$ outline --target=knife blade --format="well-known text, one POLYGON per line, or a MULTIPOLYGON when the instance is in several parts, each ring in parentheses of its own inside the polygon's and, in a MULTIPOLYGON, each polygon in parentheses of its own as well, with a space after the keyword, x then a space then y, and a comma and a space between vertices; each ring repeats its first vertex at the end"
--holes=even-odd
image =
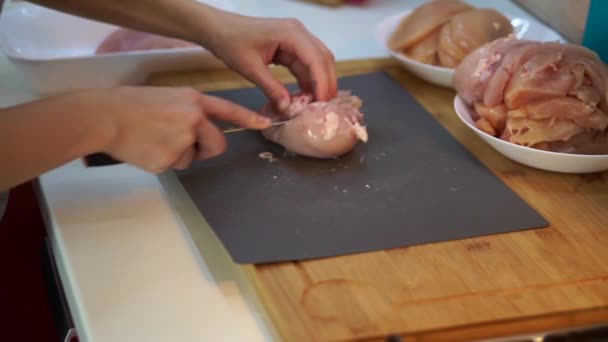
POLYGON ((608 341, 608 325, 600 324, 595 325, 556 329, 552 331, 534 333, 527 335, 508 337, 499 337, 480 340, 475 340, 478 342, 593 342, 608 341))
MULTIPOLYGON (((238 127, 229 127, 231 128, 224 129, 222 132, 225 134, 250 130, 252 130, 248 128, 238 127)), ((285 120, 283 121, 279 121, 273 122, 270 126, 270 127, 283 125, 286 123, 290 121, 291 120, 285 120)))

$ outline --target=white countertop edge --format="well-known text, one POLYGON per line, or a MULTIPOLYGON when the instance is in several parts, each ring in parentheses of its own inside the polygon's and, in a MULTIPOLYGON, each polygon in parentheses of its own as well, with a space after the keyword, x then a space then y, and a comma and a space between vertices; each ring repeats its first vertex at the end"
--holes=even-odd
MULTIPOLYGON (((193 203, 177 190, 167 192, 157 177, 127 165, 122 165, 90 169, 78 160, 40 176, 36 186, 58 270, 77 332, 82 342, 105 341, 139 341, 162 340, 162 336, 183 336, 177 340, 194 340, 198 337, 218 341, 241 339, 249 341, 274 341, 279 339, 242 267, 234 263, 197 210, 192 210, 193 203), (142 210, 150 215, 141 215, 142 210), (161 325, 153 325, 160 320, 161 325)), ((173 173, 162 176, 169 184, 173 173)))
MULTIPOLYGON (((93 341, 88 324, 87 311, 83 306, 81 301, 76 298, 81 298, 82 294, 78 290, 78 283, 71 273, 66 271, 70 259, 66 248, 63 239, 60 229, 49 229, 49 227, 59 227, 51 210, 49 210, 48 200, 39 180, 35 180, 34 185, 44 223, 47 229, 47 233, 57 270, 63 289, 60 289, 64 294, 69 307, 71 317, 79 337, 80 341, 93 341)), ((62 341, 64 336, 59 336, 62 341)))
POLYGON ((198 262, 211 273, 217 282, 227 279, 237 286, 242 297, 258 325, 264 328, 262 332, 266 339, 276 341, 280 340, 278 332, 249 276, 243 267, 255 267, 252 265, 244 266, 234 263, 228 252, 202 214, 198 209, 173 171, 159 175, 158 179, 168 200, 181 224, 185 234, 189 236, 189 242, 198 262))

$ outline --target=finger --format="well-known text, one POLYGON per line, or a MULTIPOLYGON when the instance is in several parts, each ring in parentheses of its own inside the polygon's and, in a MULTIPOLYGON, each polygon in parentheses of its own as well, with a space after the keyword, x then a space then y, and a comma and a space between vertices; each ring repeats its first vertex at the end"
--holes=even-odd
POLYGON ((286 38, 280 48, 292 54, 306 66, 310 72, 315 96, 317 100, 329 100, 328 89, 329 88, 328 71, 325 61, 322 57, 322 52, 318 46, 313 41, 309 39, 308 35, 300 35, 302 34, 292 32, 290 36, 286 38))
POLYGON ((338 89, 336 68, 335 61, 335 57, 329 49, 317 36, 311 35, 313 39, 317 42, 317 44, 323 52, 326 63, 328 68, 329 90, 328 96, 331 98, 335 97, 338 89))
POLYGON ((299 88, 303 91, 307 93, 313 93, 314 89, 313 88, 312 76, 307 66, 297 59, 295 55, 289 53, 284 51, 280 51, 276 56, 273 62, 279 65, 282 65, 288 68, 288 69, 296 79, 298 83, 299 88))
POLYGON ((226 141, 224 136, 217 127, 208 120, 204 118, 201 122, 197 131, 198 140, 197 138, 199 149, 196 158, 202 160, 211 158, 219 155, 225 151, 226 147, 226 141))
POLYGON ((241 127, 253 129, 262 129, 266 128, 271 124, 271 120, 267 117, 252 111, 234 103, 218 97, 207 95, 201 95, 200 99, 200 103, 203 109, 208 116, 233 123, 241 127))
POLYGON ((158 139, 158 145, 170 151, 173 151, 174 159, 169 165, 171 165, 179 160, 180 156, 188 149, 192 147, 197 141, 197 129, 199 126, 201 121, 205 118, 202 110, 198 109, 196 111, 196 118, 181 117, 182 121, 179 126, 174 128, 173 132, 168 132, 158 139))
POLYGON ((267 64, 258 56, 252 56, 248 64, 241 68, 241 74, 247 79, 258 86, 270 100, 276 104, 279 109, 283 110, 291 103, 289 91, 283 84, 274 77, 269 69, 267 64))
POLYGON ((285 31, 295 37, 288 38, 286 42, 293 44, 287 44, 288 49, 292 47, 291 52, 297 56, 304 64, 309 67, 313 84, 315 96, 318 100, 327 100, 335 96, 337 85, 335 70, 335 60, 333 55, 326 46, 303 25, 297 21, 294 25, 290 25, 295 29, 285 31), (293 45, 295 39, 301 40, 293 45))
POLYGON ((179 170, 183 170, 188 168, 196 156, 196 151, 194 147, 190 147, 183 153, 176 163, 173 164, 172 168, 179 170))

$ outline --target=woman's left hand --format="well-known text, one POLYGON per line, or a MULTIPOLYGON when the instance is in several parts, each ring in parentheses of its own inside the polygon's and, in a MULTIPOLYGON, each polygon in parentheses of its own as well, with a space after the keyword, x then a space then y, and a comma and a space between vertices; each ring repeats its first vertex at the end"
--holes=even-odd
POLYGON ((297 80, 301 90, 313 93, 317 100, 327 100, 333 98, 337 92, 337 82, 334 57, 330 50, 316 37, 308 31, 302 23, 295 19, 254 18, 223 12, 215 18, 212 31, 207 25, 207 37, 202 44, 230 67, 261 88, 266 95, 280 107, 286 107, 290 102, 290 93, 283 84, 273 76, 268 67, 269 63, 286 66, 297 80))

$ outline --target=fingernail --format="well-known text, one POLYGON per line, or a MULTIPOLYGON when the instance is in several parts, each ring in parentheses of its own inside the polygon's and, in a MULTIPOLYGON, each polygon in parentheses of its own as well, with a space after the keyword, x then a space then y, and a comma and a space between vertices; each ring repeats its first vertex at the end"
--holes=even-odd
POLYGON ((270 119, 270 118, 264 116, 258 115, 256 118, 256 124, 268 126, 269 125, 272 123, 270 119))
POLYGON ((279 111, 284 111, 288 108, 291 103, 290 99, 288 99, 284 98, 279 101, 278 106, 279 111))

